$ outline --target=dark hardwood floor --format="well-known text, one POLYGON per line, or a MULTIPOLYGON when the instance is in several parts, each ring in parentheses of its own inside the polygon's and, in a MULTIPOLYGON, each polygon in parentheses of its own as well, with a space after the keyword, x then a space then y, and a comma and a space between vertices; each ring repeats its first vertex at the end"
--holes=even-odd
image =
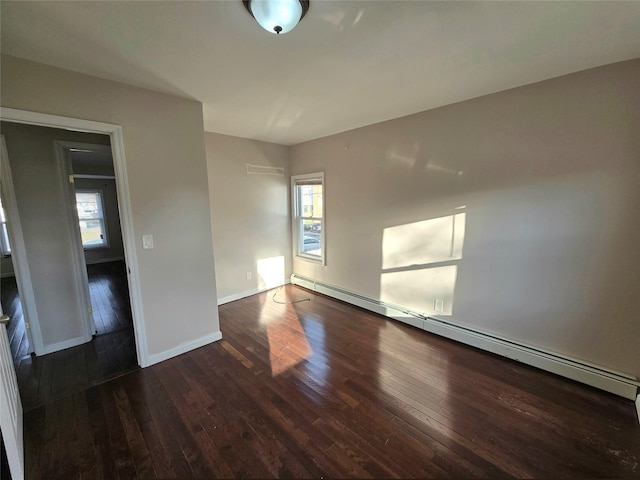
MULTIPOLYGON (((20 349, 15 350, 14 360, 23 408, 26 411, 87 388, 136 369, 137 365, 136 350, 124 262, 110 262, 88 266, 88 274, 91 299, 97 334, 91 342, 43 356, 33 356, 20 349)), ((18 305, 20 316, 13 316, 10 326, 27 340, 14 278, 3 280, 2 287, 3 305, 5 305, 5 294, 14 296, 7 299, 7 304, 18 305), (5 280, 10 280, 14 283, 5 288, 5 280)))
POLYGON ((272 301, 272 291, 220 306, 223 340, 153 366, 77 392, 25 413, 27 478, 93 478, 344 477, 619 478, 640 476, 640 427, 631 401, 429 334, 290 285, 276 294, 278 300, 311 298, 306 302, 285 306, 272 301))
POLYGON ((15 362, 29 354, 29 345, 23 316, 22 307, 19 296, 15 277, 6 277, 0 279, 0 293, 3 312, 12 318, 6 328, 11 352, 15 362))
POLYGON ((89 265, 87 267, 92 308, 98 336, 123 330, 131 330, 133 326, 127 280, 126 268, 124 261, 118 261, 89 265))

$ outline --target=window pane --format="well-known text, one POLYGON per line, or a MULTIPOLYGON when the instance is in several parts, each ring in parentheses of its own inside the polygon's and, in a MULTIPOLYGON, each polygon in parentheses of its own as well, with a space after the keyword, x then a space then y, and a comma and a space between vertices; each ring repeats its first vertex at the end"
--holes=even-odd
POLYGON ((104 237, 104 232, 103 225, 101 220, 81 220, 79 221, 83 246, 96 246, 105 244, 104 237))
POLYGON ((301 252, 310 255, 321 256, 321 246, 322 238, 321 234, 322 230, 322 222, 318 220, 303 220, 303 235, 301 252))
POLYGON ((300 203, 301 211, 299 212, 301 216, 321 218, 322 216, 322 185, 303 185, 299 186, 300 192, 300 203))
POLYGON ((76 191, 76 203, 83 246, 86 248, 91 247, 107 246, 108 245, 106 236, 101 191, 76 191))
POLYGON ((76 197, 78 216, 80 220, 87 219, 102 218, 100 193, 96 192, 77 192, 76 197))

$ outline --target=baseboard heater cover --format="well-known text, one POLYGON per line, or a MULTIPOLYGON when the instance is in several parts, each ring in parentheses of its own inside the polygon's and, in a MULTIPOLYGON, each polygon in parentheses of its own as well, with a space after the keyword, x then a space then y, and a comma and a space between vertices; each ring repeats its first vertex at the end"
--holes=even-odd
POLYGON ((338 287, 295 274, 291 278, 291 283, 360 307, 438 335, 506 357, 580 382, 635 401, 640 383, 635 379, 601 367, 586 364, 580 361, 525 345, 466 327, 454 324, 438 318, 421 315, 400 306, 390 304, 338 287))

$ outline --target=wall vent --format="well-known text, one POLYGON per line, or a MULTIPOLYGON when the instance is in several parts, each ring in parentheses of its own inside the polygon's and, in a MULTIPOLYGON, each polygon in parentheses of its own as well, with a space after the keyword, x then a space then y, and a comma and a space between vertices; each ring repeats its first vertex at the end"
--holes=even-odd
POLYGON ((247 175, 271 175, 284 176, 284 168, 280 167, 266 166, 247 164, 247 175))

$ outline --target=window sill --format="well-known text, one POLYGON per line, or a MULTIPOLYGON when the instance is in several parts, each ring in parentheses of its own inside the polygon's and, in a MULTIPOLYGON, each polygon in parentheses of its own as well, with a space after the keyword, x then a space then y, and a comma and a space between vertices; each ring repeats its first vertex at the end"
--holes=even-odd
POLYGON ((325 263, 324 258, 299 253, 295 255, 295 258, 313 263, 316 263, 321 265, 325 265, 325 263))

